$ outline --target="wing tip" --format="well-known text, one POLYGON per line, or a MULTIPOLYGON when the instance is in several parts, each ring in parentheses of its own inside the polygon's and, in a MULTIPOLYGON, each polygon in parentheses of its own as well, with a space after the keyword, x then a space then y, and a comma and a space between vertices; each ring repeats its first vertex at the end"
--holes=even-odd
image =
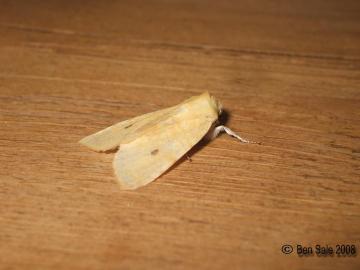
POLYGON ((123 166, 117 162, 118 158, 121 154, 121 149, 119 149, 117 153, 115 155, 112 163, 113 167, 114 174, 116 177, 116 181, 120 187, 121 190, 135 190, 144 186, 157 179, 160 176, 141 179, 137 179, 131 174, 133 173, 126 173, 126 168, 123 168, 123 166))
POLYGON ((114 173, 116 177, 116 181, 119 186, 121 190, 135 190, 143 186, 145 185, 140 185, 135 181, 133 181, 130 185, 128 181, 124 181, 118 173, 116 168, 114 168, 114 173))
POLYGON ((116 160, 119 153, 120 152, 117 152, 114 157, 113 162, 113 168, 114 174, 116 178, 116 181, 119 186, 121 190, 134 190, 140 187, 142 185, 137 184, 137 182, 135 181, 127 181, 123 179, 120 172, 121 170, 119 165, 117 163, 116 165, 116 160))
POLYGON ((92 135, 85 137, 78 141, 79 144, 84 146, 92 150, 97 152, 110 153, 116 151, 119 146, 120 145, 110 145, 100 144, 96 142, 92 136, 92 135))
POLYGON ((96 147, 96 145, 90 142, 92 141, 87 138, 89 137, 85 137, 83 138, 77 142, 79 143, 79 144, 88 148, 94 151, 98 152, 102 152, 102 150, 100 148, 96 147))

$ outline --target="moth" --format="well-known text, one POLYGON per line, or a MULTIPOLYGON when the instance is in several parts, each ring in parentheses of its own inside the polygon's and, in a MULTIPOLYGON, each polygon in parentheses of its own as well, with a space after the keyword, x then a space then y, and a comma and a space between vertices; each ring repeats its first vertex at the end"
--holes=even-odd
POLYGON ((207 92, 200 95, 192 97, 175 106, 149 113, 127 120, 118 123, 86 137, 79 141, 81 144, 95 151, 102 152, 114 150, 119 148, 115 155, 113 162, 113 167, 118 181, 122 189, 135 189, 150 183, 161 175, 183 156, 196 144, 204 137, 207 136, 211 139, 215 138, 219 133, 223 131, 245 143, 252 143, 242 138, 225 126, 219 125, 218 118, 222 111, 222 104, 207 92))

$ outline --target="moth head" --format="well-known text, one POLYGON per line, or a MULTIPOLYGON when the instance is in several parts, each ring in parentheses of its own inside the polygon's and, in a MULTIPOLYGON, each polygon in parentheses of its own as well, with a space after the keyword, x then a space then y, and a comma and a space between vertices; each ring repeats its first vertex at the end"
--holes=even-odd
POLYGON ((219 100, 217 100, 214 96, 210 95, 210 101, 212 106, 218 113, 219 116, 222 112, 222 105, 219 100))
POLYGON ((197 106, 199 102, 202 103, 206 104, 210 107, 208 109, 212 110, 211 111, 211 113, 216 114, 218 117, 222 112, 222 106, 220 102, 213 96, 208 92, 205 92, 201 94, 202 95, 192 97, 189 99, 183 102, 183 104, 185 104, 195 102, 197 106))

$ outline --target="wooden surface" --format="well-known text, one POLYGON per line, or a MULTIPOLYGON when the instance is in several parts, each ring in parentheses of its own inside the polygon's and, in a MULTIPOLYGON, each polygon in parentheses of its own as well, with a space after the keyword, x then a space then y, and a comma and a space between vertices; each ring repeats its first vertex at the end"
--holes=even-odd
POLYGON ((0 1, 0 269, 360 269, 360 256, 337 258, 300 257, 295 254, 285 255, 280 251, 283 244, 321 245, 354 244, 360 249, 360 9, 358 0, 305 1, 23 1, 0 1), (115 181, 111 165, 113 154, 94 153, 76 143, 83 137, 119 121, 176 104, 207 89, 222 102, 229 115, 227 125, 246 138, 261 141, 264 145, 244 145, 224 135, 206 145, 200 144, 191 153, 192 162, 184 160, 156 181, 136 191, 120 191, 115 181))

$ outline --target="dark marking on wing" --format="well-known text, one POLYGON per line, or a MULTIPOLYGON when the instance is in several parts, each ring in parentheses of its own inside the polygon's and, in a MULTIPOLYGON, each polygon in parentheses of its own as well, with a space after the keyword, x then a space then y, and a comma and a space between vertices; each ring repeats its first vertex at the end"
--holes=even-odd
POLYGON ((155 155, 158 154, 159 150, 158 149, 154 149, 156 150, 151 151, 151 155, 155 155))
POLYGON ((132 124, 129 125, 124 127, 126 129, 131 127, 132 126, 134 125, 132 124))

